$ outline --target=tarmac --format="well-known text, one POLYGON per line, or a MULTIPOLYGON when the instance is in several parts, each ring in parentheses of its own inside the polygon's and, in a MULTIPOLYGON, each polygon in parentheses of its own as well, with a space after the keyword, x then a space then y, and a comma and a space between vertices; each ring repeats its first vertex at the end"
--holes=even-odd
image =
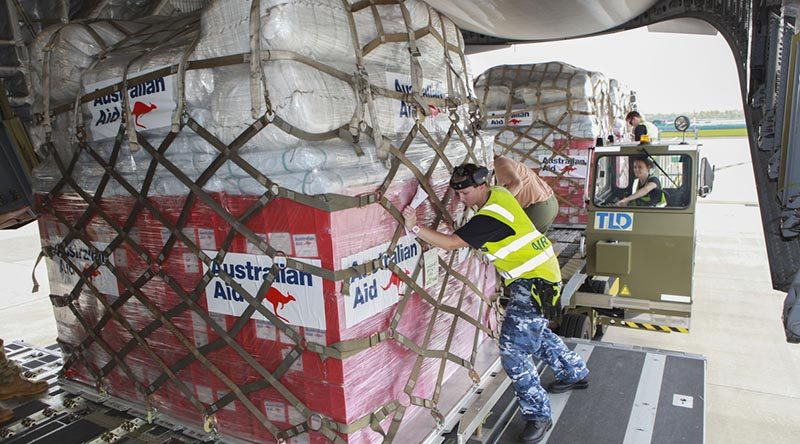
MULTIPOLYGON (((603 341, 701 354, 707 358, 706 403, 706 443, 796 443, 800 434, 800 384, 797 379, 800 374, 800 346, 786 343, 780 318, 785 294, 772 289, 747 140, 743 138, 701 140, 703 152, 717 167, 714 191, 697 206, 697 243, 691 328, 688 334, 650 332, 613 327, 605 334, 603 341)), ((40 247, 37 225, 33 223, 15 231, 0 231, 0 277, 6 290, 0 293, 0 338, 25 341, 35 345, 45 346, 53 344, 57 335, 51 304, 44 260, 34 272, 40 284, 38 293, 31 293, 32 284, 31 275, 40 247)))
POLYGON ((706 391, 706 443, 797 443, 800 435, 800 385, 797 378, 800 373, 800 345, 786 343, 781 317, 785 293, 772 289, 764 237, 747 143, 745 138, 705 139, 701 151, 717 168, 713 192, 698 204, 696 222, 697 236, 691 325, 689 334, 659 333, 620 328, 609 328, 602 341, 702 354, 707 358, 706 391))

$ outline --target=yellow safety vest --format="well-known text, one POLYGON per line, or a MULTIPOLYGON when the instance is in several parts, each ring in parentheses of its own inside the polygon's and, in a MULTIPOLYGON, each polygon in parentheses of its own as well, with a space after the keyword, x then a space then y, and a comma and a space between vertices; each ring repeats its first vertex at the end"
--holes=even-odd
POLYGON ((508 285, 517 279, 527 279, 538 278, 557 283, 562 281, 557 257, 554 253, 550 240, 537 230, 511 193, 503 187, 492 187, 488 202, 475 214, 491 217, 511 227, 515 234, 507 237, 497 242, 486 242, 481 250, 497 269, 508 285))
POLYGON ((651 198, 649 193, 641 197, 634 200, 632 206, 643 207, 666 207, 667 205, 666 194, 662 189, 658 188, 658 190, 660 193, 660 197, 656 203, 651 198))
POLYGON ((647 128, 647 134, 651 143, 654 143, 659 140, 659 131, 657 127, 652 123, 648 121, 642 121, 641 124, 647 128))

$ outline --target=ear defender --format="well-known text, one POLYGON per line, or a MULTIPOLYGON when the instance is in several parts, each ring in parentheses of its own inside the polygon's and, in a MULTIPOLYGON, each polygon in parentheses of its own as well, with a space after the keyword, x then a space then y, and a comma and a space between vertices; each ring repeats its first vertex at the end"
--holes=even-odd
POLYGON ((489 172, 488 168, 468 163, 459 166, 455 168, 450 181, 450 187, 457 191, 471 186, 477 186, 486 183, 489 172), (460 181, 456 181, 456 178, 466 178, 460 181))

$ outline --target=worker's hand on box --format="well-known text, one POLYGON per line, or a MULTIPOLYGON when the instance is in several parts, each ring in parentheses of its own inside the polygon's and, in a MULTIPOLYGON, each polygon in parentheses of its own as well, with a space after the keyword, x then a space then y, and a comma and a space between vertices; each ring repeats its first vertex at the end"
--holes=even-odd
POLYGON ((404 209, 402 213, 404 218, 404 223, 406 227, 410 229, 417 225, 416 210, 410 205, 404 209))

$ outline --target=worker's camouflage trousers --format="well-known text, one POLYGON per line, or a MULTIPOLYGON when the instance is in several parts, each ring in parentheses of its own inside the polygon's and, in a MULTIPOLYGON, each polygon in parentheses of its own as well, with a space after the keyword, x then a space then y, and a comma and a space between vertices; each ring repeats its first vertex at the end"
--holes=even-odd
POLYGON ((7 359, 3 346, 3 342, 4 341, 0 340, 0 385, 10 382, 14 380, 19 376, 20 372, 20 368, 13 362, 7 359))
POLYGON ((506 316, 501 330, 500 345, 501 361, 504 369, 512 381, 519 403, 520 409, 526 420, 550 418, 551 414, 549 396, 541 385, 539 376, 533 363, 532 356, 542 360, 549 366, 559 380, 570 383, 579 381, 588 375, 589 371, 582 359, 575 353, 569 350, 560 338, 548 328, 548 321, 535 310, 531 294, 532 280, 520 279, 509 285, 510 301, 506 309, 506 316))

